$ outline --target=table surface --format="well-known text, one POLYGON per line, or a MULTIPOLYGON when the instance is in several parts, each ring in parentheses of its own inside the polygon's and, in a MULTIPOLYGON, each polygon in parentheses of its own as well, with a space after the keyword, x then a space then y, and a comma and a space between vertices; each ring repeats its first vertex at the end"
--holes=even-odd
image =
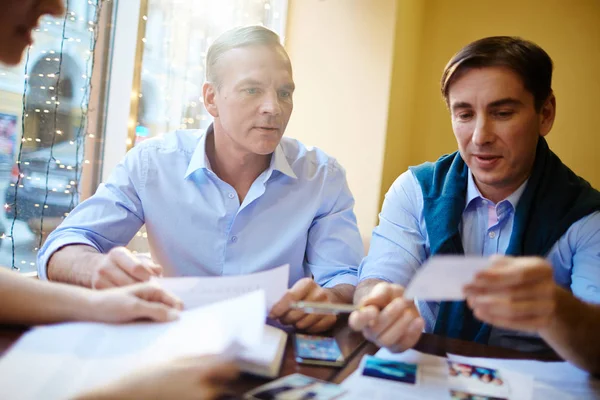
MULTIPOLYGON (((363 355, 373 355, 378 351, 378 347, 369 342, 365 341, 362 335, 353 331, 346 325, 346 321, 342 320, 328 335, 335 336, 346 360, 346 365, 342 367, 311 366, 298 364, 295 359, 292 340, 292 335, 288 335, 288 340, 279 377, 297 373, 336 383, 340 383, 357 368, 363 355)), ((442 337, 430 334, 423 334, 415 349, 424 353, 441 356, 451 353, 473 357, 510 358, 516 359, 555 360, 561 360, 554 352, 538 353, 527 353, 509 349, 442 337)), ((0 356, 28 329, 27 327, 11 326, 0 326, 0 356)), ((268 382, 268 379, 260 378, 248 375, 242 375, 235 383, 232 388, 236 394, 240 394, 268 382)))

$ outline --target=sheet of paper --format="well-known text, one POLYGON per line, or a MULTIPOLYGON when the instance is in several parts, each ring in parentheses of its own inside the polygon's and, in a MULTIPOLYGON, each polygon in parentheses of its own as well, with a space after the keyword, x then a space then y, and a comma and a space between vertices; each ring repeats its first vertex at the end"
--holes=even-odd
POLYGON ((104 384, 136 369, 181 357, 227 352, 231 348, 251 348, 261 343, 266 315, 265 294, 260 290, 229 300, 182 312, 179 320, 168 323, 138 323, 123 325, 112 325, 96 323, 68 323, 35 328, 24 335, 0 360, 0 397, 14 399, 63 399, 72 398, 84 390, 104 384))
POLYGON ((473 256, 436 256, 428 259, 417 271, 415 275, 408 285, 404 294, 405 298, 411 299, 415 298, 425 301, 447 301, 464 300, 465 297, 462 291, 463 287, 472 281, 476 273, 487 268, 490 265, 489 258, 473 256))
POLYGON ((161 287, 173 293, 182 299, 186 309, 194 308, 234 297, 260 289, 264 290, 266 297, 266 303, 268 310, 284 295, 288 288, 289 272, 289 264, 269 270, 246 275, 210 277, 187 277, 161 278, 155 279, 161 287))
MULTIPOLYGON (((361 363, 360 367, 341 384, 348 392, 342 399, 362 399, 367 398, 371 400, 398 398, 398 394, 402 393, 402 399, 414 400, 421 399, 449 399, 451 387, 448 371, 448 363, 447 358, 429 355, 413 350, 408 350, 402 353, 396 354, 391 353, 385 349, 381 349, 375 356, 384 359, 419 365, 418 383, 410 385, 363 375, 362 371, 365 358, 361 363)), ((511 400, 527 400, 532 399, 533 387, 533 376, 512 371, 502 366, 496 366, 509 386, 510 391, 508 396, 496 397, 511 400)), ((455 361, 481 366, 492 366, 484 363, 484 359, 465 358, 455 361)), ((471 390, 471 393, 477 394, 475 390, 471 390)), ((471 389, 478 389, 474 385, 471 389)))
POLYGON ((410 400, 435 399, 449 399, 446 374, 447 363, 444 358, 429 355, 413 350, 408 350, 402 353, 394 354, 382 348, 375 356, 384 359, 419 365, 419 377, 416 385, 410 385, 362 375, 363 367, 367 357, 364 357, 358 369, 340 385, 348 391, 341 399, 354 399, 385 400, 399 398, 410 400))
POLYGON ((594 378, 584 371, 566 362, 546 362, 529 360, 475 358, 448 354, 449 359, 459 361, 463 361, 475 364, 481 363, 494 368, 504 369, 525 374, 529 374, 533 376, 535 380, 534 389, 534 400, 539 398, 544 400, 563 399, 587 399, 600 398, 600 379, 594 378))

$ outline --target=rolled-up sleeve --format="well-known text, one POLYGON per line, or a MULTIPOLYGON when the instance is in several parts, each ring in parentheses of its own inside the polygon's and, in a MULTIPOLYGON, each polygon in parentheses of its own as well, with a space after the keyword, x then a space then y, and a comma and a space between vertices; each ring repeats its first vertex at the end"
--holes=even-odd
POLYGON ((398 177, 386 194, 382 209, 379 215, 379 225, 374 229, 368 254, 359 267, 359 281, 370 279, 378 279, 406 286, 414 275, 417 269, 428 256, 426 242, 427 244, 426 227, 422 216, 423 200, 421 189, 412 172, 407 171, 398 177))
POLYGON ((328 168, 328 174, 323 187, 323 204, 309 230, 306 253, 305 266, 309 268, 315 280, 319 285, 329 288, 342 284, 357 285, 357 268, 364 254, 363 244, 358 229, 356 217, 353 210, 354 200, 347 183, 345 172, 341 166, 333 159, 331 164, 328 168))
POLYGON ((109 251, 114 247, 127 245, 145 221, 140 196, 144 188, 145 178, 147 168, 144 164, 144 147, 140 146, 131 150, 120 164, 118 164, 106 183, 100 185, 97 191, 93 196, 79 204, 58 227, 49 236, 37 255, 37 264, 38 276, 42 279, 47 279, 47 264, 49 259, 54 252, 67 245, 80 244, 90 245, 103 254, 109 251))

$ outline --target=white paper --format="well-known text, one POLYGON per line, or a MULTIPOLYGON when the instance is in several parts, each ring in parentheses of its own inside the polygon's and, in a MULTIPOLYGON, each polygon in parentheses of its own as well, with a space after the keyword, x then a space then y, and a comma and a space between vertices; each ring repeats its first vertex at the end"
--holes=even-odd
POLYGON ((535 379, 533 399, 539 399, 549 400, 558 399, 600 399, 600 379, 595 379, 586 372, 566 362, 548 362, 529 360, 476 358, 448 354, 449 359, 478 365, 487 366, 498 369, 504 369, 525 374, 531 374, 535 379))
POLYGON ((232 348, 251 348, 261 343, 266 315, 264 291, 256 291, 237 298, 204 307, 182 312, 179 320, 167 323, 139 323, 123 325, 112 325, 96 323, 69 323, 35 328, 24 335, 0 360, 0 399, 66 399, 91 388, 102 385, 136 369, 181 357, 223 353, 232 348))
POLYGON ((394 354, 385 349, 381 349, 376 355, 376 357, 408 363, 419 364, 417 385, 410 385, 366 376, 362 376, 363 359, 358 369, 340 385, 347 390, 347 394, 341 399, 361 399, 378 400, 401 399, 411 400, 434 399, 449 399, 449 391, 447 385, 447 361, 443 358, 429 355, 413 350, 408 350, 402 353, 394 354))
POLYGON ((464 300, 463 287, 467 284, 472 282, 476 273, 485 269, 490 265, 489 258, 485 257, 469 256, 435 256, 428 259, 417 271, 415 275, 408 285, 404 293, 404 297, 410 299, 416 298, 423 301, 447 301, 464 300))
MULTIPOLYGON (((376 353, 375 357, 408 363, 418 364, 418 385, 409 385, 365 376, 361 375, 364 359, 359 368, 341 384, 348 392, 342 399, 367 399, 371 400, 396 399, 406 399, 410 400, 425 399, 442 399, 446 400, 450 398, 450 389, 448 377, 448 364, 446 358, 426 354, 413 350, 408 350, 402 353, 394 354, 385 349, 381 349, 376 353)), ((448 357, 455 361, 485 367, 498 369, 510 387, 509 400, 527 400, 539 397, 532 397, 534 376, 512 371, 506 366, 495 365, 488 363, 488 359, 463 357, 457 358, 448 357)))
POLYGON ((289 271, 289 265, 287 264, 276 268, 247 275, 208 277, 189 277, 159 278, 155 280, 160 286, 181 298, 186 309, 194 308, 234 297, 260 289, 264 290, 266 297, 266 305, 268 310, 281 299, 288 289, 289 271))

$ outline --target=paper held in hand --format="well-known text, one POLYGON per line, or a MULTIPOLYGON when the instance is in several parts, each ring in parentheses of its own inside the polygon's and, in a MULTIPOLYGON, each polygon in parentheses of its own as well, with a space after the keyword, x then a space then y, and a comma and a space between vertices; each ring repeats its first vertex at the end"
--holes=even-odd
POLYGON ((457 301, 466 299, 463 292, 463 287, 472 282, 477 272, 481 271, 489 267, 491 264, 489 257, 469 256, 435 256, 428 259, 417 271, 415 275, 408 285, 404 293, 404 297, 408 299, 416 298, 425 301, 457 301))

